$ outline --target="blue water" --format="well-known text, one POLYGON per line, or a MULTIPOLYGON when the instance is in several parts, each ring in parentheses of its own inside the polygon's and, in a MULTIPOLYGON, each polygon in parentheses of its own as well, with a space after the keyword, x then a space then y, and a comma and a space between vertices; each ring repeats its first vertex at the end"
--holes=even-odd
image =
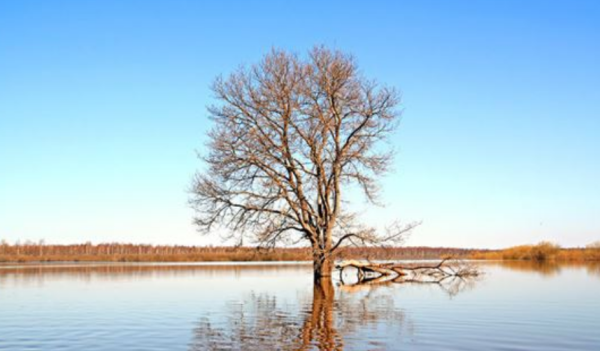
POLYGON ((567 266, 520 263, 485 263, 480 265, 485 274, 480 278, 446 286, 424 284, 347 287, 334 285, 334 294, 318 298, 313 289, 311 267, 306 264, 229 264, 225 265, 179 264, 118 264, 10 265, 0 266, 0 350, 354 350, 600 350, 600 265, 567 266))

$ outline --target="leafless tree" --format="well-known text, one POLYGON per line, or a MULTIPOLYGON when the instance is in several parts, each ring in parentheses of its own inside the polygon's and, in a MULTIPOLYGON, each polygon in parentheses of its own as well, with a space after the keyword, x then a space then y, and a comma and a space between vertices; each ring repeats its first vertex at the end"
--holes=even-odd
POLYGON ((259 246, 274 247, 277 243, 290 244, 306 240, 313 252, 315 278, 331 276, 333 254, 342 246, 351 243, 363 245, 396 242, 414 225, 393 225, 383 234, 359 223, 357 215, 344 208, 343 195, 348 186, 357 184, 371 203, 378 204, 378 178, 388 170, 393 153, 384 143, 397 126, 399 97, 394 90, 364 78, 358 71, 354 59, 349 55, 322 47, 314 47, 305 58, 284 51, 272 50, 259 64, 241 68, 225 78, 217 78, 212 87, 218 103, 208 108, 214 126, 209 133, 208 154, 203 157, 208 168, 195 176, 190 203, 196 211, 195 223, 206 233, 216 226, 223 226, 240 242, 247 234, 255 239, 259 246))

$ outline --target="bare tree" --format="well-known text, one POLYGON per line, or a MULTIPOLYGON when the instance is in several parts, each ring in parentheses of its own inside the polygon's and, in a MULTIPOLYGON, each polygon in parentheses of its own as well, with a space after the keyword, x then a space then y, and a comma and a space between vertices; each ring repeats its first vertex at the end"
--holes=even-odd
POLYGON ((396 242, 415 224, 391 226, 384 234, 358 223, 356 215, 344 208, 342 200, 345 188, 353 184, 358 185, 368 200, 376 205, 378 196, 378 178, 388 170, 393 153, 384 143, 397 126, 399 97, 393 89, 378 84, 361 76, 351 55, 321 47, 314 47, 305 59, 283 51, 273 50, 257 65, 241 68, 226 78, 218 77, 212 87, 218 103, 208 108, 214 126, 209 134, 208 155, 203 157, 208 167, 206 171, 197 174, 194 180, 191 203, 196 212, 195 223, 206 233, 216 226, 224 226, 240 242, 247 234, 253 237, 259 246, 274 247, 277 243, 290 244, 305 240, 312 246, 315 278, 331 276, 333 255, 339 247, 351 243, 363 245, 396 242))

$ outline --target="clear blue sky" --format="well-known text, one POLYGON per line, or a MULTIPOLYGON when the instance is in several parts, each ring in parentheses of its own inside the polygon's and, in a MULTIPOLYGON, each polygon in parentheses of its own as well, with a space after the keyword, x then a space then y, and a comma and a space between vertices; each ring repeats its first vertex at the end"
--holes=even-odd
POLYGON ((201 166, 194 153, 202 150, 208 123, 205 106, 212 101, 208 86, 215 76, 228 73, 241 64, 255 62, 273 46, 301 53, 318 43, 354 53, 364 74, 402 90, 404 117, 393 143, 399 151, 394 171, 384 182, 386 208, 366 211, 366 222, 379 223, 398 217, 406 221, 422 220, 424 224, 413 233, 408 245, 499 247, 550 239, 568 247, 600 240, 600 1, 396 1, 348 2, 214 1, 46 1, 0 1, 0 240, 45 240, 52 243, 115 241, 194 244, 219 243, 196 234, 186 202, 191 175, 201 166))

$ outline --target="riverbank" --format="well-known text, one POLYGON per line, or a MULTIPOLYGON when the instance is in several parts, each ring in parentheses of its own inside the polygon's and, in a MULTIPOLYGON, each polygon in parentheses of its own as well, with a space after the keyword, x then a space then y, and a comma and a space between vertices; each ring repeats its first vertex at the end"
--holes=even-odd
MULTIPOLYGON (((252 247, 208 246, 181 246, 108 243, 98 244, 89 243, 68 245, 53 245, 29 242, 13 244, 2 242, 0 246, 0 262, 243 262, 256 261, 260 262, 281 261, 312 261, 310 249, 305 247, 295 248, 257 249, 252 247)), ((524 245, 498 250, 482 250, 436 247, 351 247, 339 249, 337 259, 402 260, 416 260, 437 259, 448 257, 463 259, 490 260, 558 261, 565 262, 600 261, 600 244, 594 244, 584 248, 563 248, 548 242, 543 242, 536 245, 524 245)))
MULTIPOLYGON (((108 243, 102 244, 49 245, 42 243, 32 243, 14 244, 0 243, 0 262, 173 262, 235 262, 258 261, 312 261, 310 248, 279 248, 267 250, 250 247, 224 247, 176 246, 166 246, 108 243)), ((468 249, 420 247, 391 247, 385 248, 369 247, 340 248, 337 258, 344 259, 399 260, 404 259, 436 259, 447 256, 466 258, 476 251, 468 249)))
POLYGON ((555 244, 548 242, 542 242, 535 245, 522 245, 500 250, 491 250, 474 252, 470 256, 471 259, 486 260, 514 260, 537 261, 581 262, 586 261, 600 261, 600 243, 595 243, 590 245, 585 248, 562 248, 555 244))

